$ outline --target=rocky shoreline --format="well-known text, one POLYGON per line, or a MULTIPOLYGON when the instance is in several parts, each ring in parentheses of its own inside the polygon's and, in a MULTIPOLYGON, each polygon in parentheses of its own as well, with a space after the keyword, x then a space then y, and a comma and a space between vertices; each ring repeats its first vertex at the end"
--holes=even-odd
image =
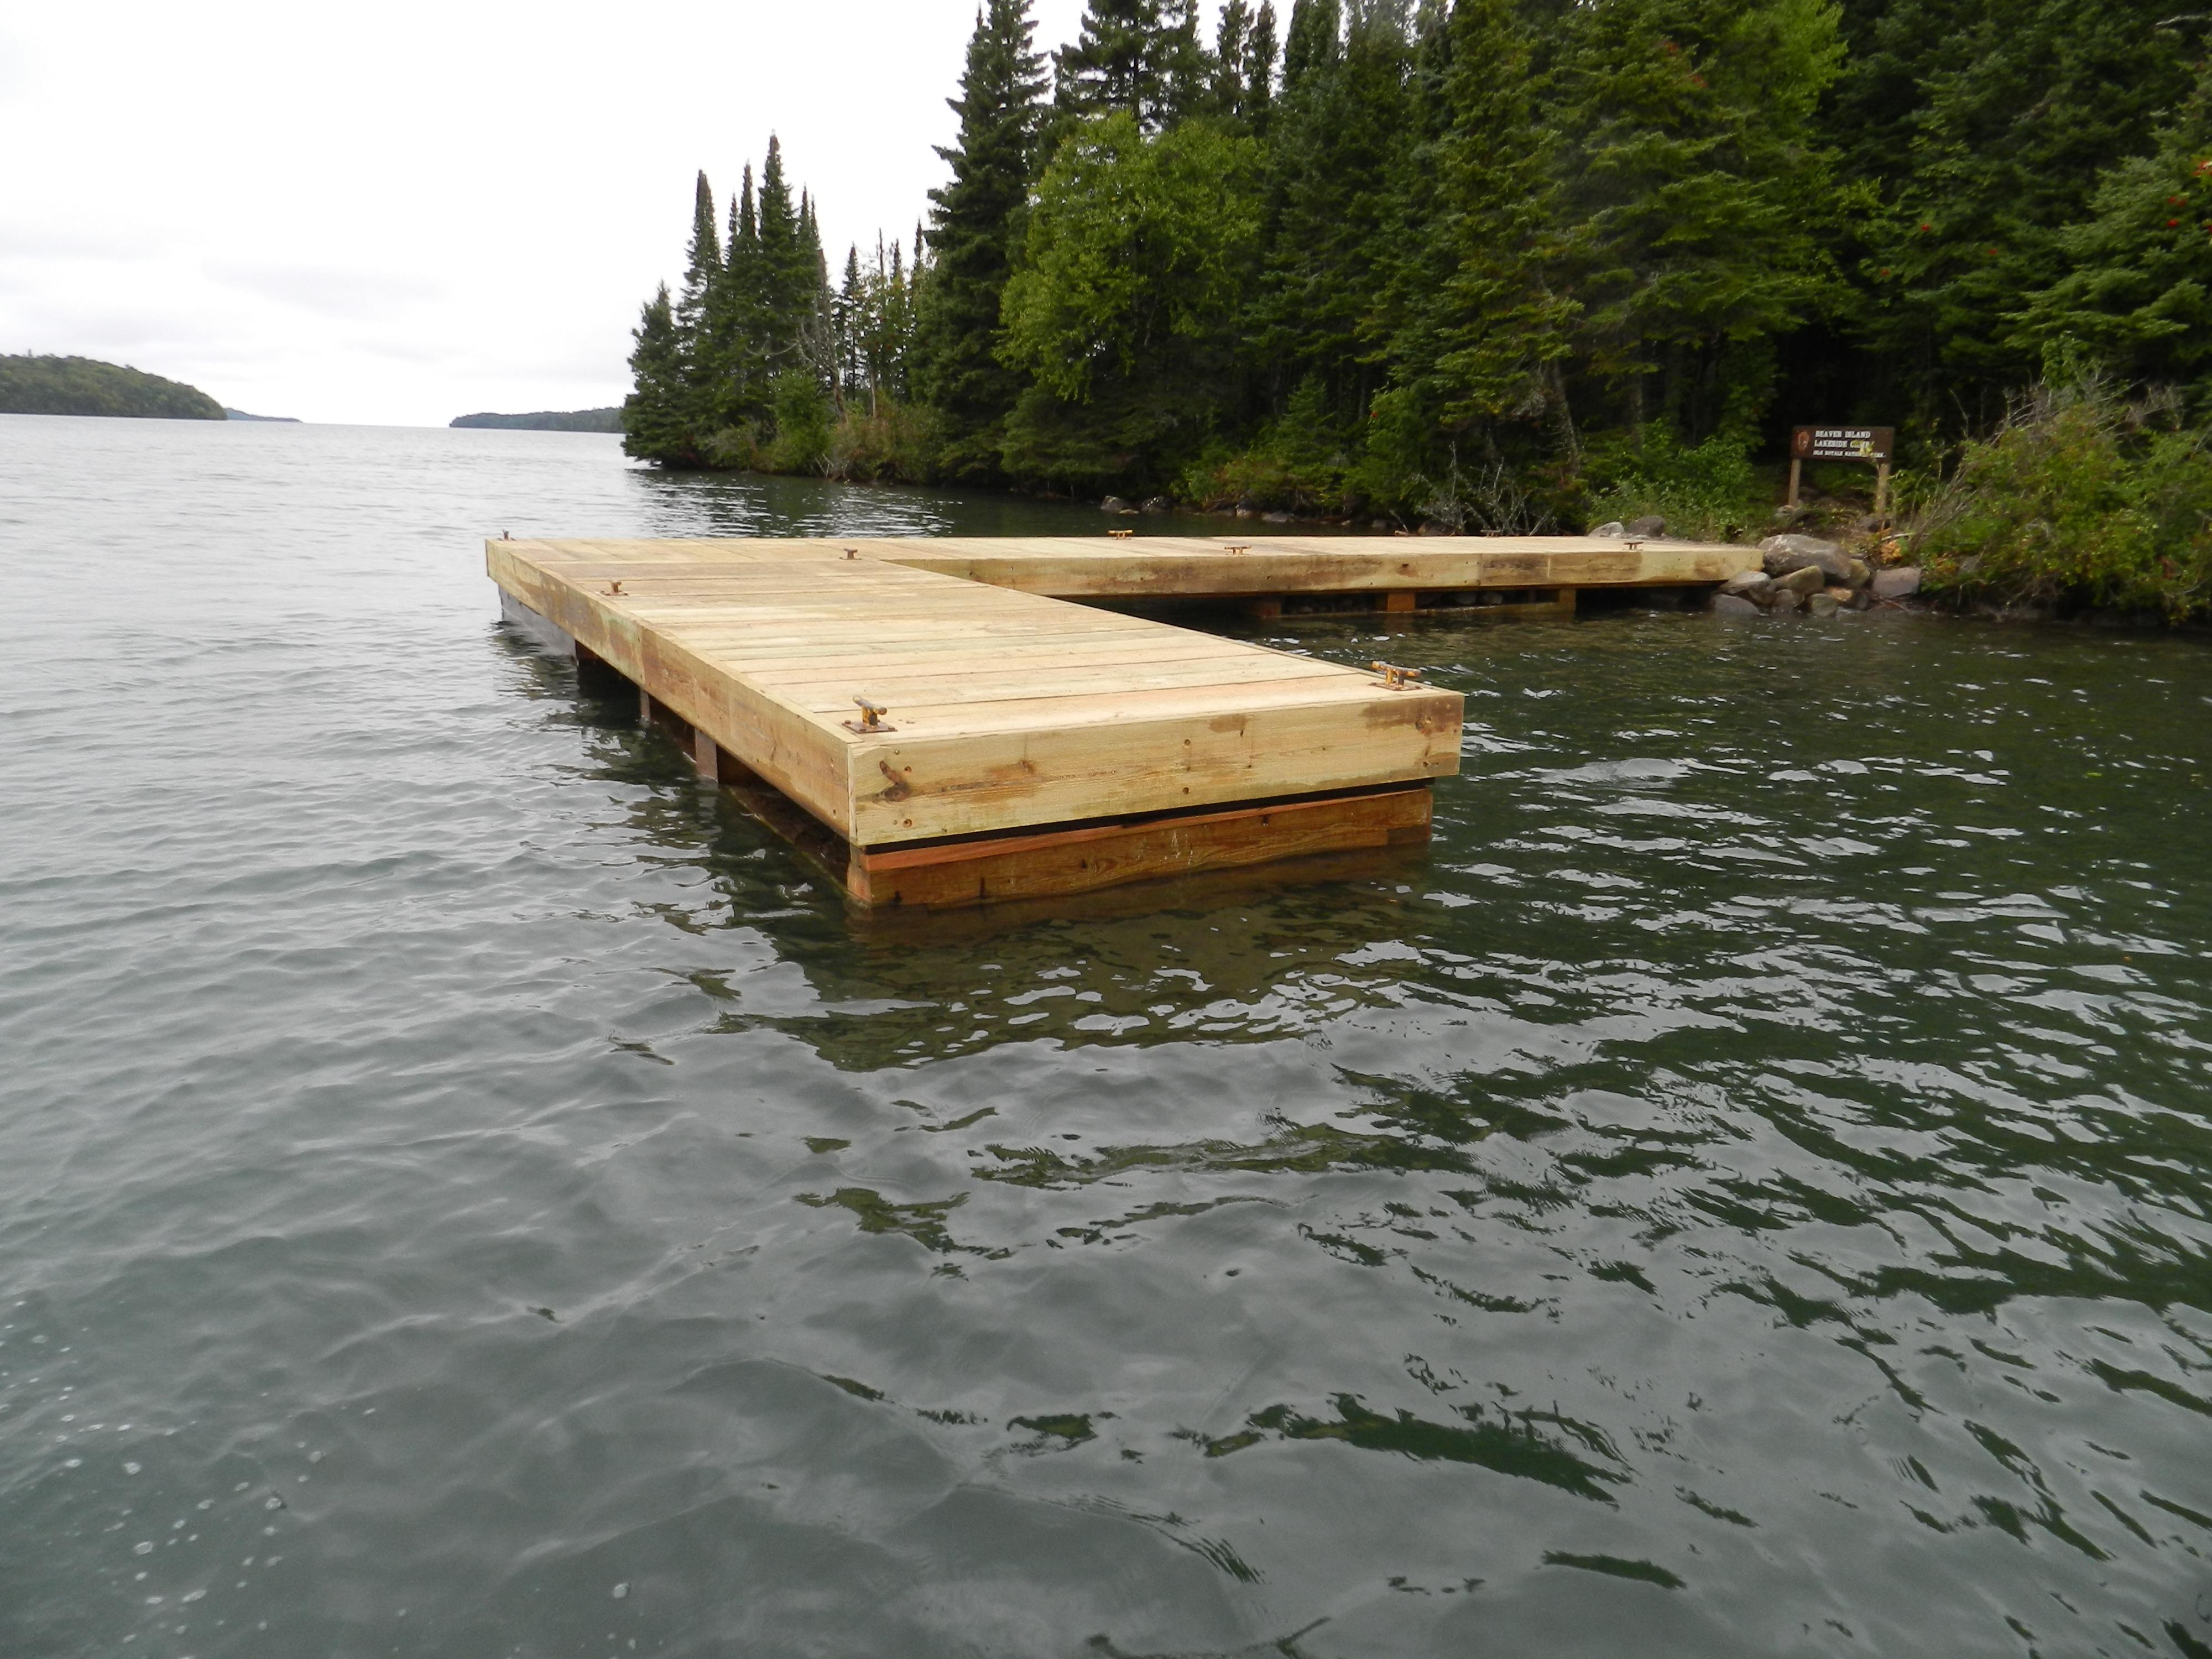
POLYGON ((1845 611, 1861 611, 1900 602, 1919 592, 1922 572, 1910 565, 1873 566, 1836 543, 1802 534, 1787 533, 1769 537, 1757 545, 1763 560, 1759 569, 1742 573, 1725 582, 1712 600, 1711 610, 1718 615, 1801 615, 1818 619, 1845 611))

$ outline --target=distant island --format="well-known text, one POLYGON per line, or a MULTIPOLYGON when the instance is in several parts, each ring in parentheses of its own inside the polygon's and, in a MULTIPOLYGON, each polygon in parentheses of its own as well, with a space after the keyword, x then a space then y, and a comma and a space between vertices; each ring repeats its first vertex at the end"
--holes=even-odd
POLYGON ((459 428, 487 428, 611 433, 623 432, 620 407, 609 407, 571 411, 544 411, 514 414, 483 412, 464 415, 450 422, 451 427, 459 428))
POLYGON ((0 413, 210 420, 226 420, 226 411, 216 400, 193 386, 131 368, 76 356, 0 354, 0 413))
POLYGON ((301 423, 300 417, 274 416, 254 414, 232 408, 226 407, 223 411, 225 418, 233 421, 283 423, 301 423))

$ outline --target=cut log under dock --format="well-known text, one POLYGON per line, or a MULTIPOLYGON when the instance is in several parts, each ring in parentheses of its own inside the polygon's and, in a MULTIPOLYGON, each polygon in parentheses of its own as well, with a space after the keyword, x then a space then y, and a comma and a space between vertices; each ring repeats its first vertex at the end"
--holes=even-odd
POLYGON ((1255 611, 1362 605, 1394 619, 1494 594, 1537 602, 1497 605, 1497 613, 1571 611, 1580 587, 1712 586, 1758 562, 1745 548, 1578 539, 1285 538, 1222 545, 1194 539, 1090 538, 487 542, 487 563, 508 617, 550 645, 622 675, 708 776, 754 798, 772 822, 793 802, 842 848, 827 860, 858 902, 934 909, 1085 892, 1132 882, 1425 841, 1431 780, 1458 770, 1462 698, 1455 693, 1127 613, 1127 602, 1226 600, 1255 611))

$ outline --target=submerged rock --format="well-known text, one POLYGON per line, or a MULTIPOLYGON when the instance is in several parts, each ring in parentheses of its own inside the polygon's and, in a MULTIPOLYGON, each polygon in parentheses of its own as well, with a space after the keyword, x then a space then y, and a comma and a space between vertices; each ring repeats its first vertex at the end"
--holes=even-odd
POLYGON ((1803 603, 1804 596, 1800 591, 1777 583, 1769 590, 1768 608, 1778 613, 1794 611, 1803 603))
POLYGON ((1748 599, 1732 593, 1723 592, 1713 599, 1711 608, 1713 614, 1723 616, 1755 616, 1759 614, 1759 607, 1748 599))
POLYGON ((1816 619, 1824 619, 1834 617, 1840 608, 1838 602, 1831 592, 1825 591, 1811 594, 1806 600, 1806 608, 1808 617, 1816 619))

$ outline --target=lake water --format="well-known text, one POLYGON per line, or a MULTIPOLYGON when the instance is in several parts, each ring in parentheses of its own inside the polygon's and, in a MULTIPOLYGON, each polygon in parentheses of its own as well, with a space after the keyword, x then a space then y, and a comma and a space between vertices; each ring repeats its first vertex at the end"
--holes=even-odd
MULTIPOLYGON (((1464 775, 1441 782, 1429 855, 1330 884, 1172 891, 1140 905, 910 933, 872 926, 657 738, 498 623, 481 537, 1092 529, 1085 509, 799 483, 650 476, 597 435, 0 418, 0 1650, 14 1659, 543 1656, 1922 1656, 2212 1653, 2212 655, 2197 641, 1877 615, 1794 624, 1656 614, 1504 625, 1425 620, 1388 647, 1469 696, 1464 775)), ((1322 623, 1267 636, 1348 661, 1377 654, 1359 627, 1322 623)))

